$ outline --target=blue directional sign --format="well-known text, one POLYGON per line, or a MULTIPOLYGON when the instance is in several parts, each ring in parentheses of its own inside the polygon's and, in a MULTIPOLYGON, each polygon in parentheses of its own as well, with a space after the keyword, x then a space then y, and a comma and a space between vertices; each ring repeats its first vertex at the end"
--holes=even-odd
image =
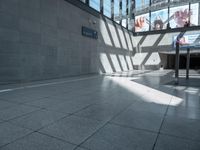
POLYGON ((90 38, 97 39, 98 39, 98 32, 97 31, 87 27, 83 26, 82 27, 82 35, 90 38))
POLYGON ((175 49, 175 44, 178 38, 179 41, 178 42, 180 43, 180 47, 181 49, 190 48, 195 48, 193 49, 198 48, 200 48, 200 33, 196 33, 192 34, 186 34, 179 36, 181 35, 173 36, 173 46, 175 49))

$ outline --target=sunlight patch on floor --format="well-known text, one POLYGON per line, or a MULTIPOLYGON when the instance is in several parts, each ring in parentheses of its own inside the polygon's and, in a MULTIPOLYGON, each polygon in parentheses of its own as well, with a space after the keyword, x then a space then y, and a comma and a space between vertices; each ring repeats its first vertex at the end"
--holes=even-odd
POLYGON ((172 98, 172 96, 174 101, 173 106, 176 106, 180 104, 183 100, 181 98, 177 97, 174 96, 163 92, 152 88, 145 85, 140 84, 133 81, 130 81, 130 79, 128 79, 117 77, 107 77, 109 78, 116 83, 134 94, 135 95, 140 97, 146 102, 159 104, 164 105, 169 105, 170 102, 172 98))

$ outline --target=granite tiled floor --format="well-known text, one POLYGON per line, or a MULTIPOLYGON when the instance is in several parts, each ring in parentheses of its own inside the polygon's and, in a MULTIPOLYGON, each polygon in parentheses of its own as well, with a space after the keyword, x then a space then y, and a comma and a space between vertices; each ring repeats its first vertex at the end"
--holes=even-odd
POLYGON ((65 79, 52 80, 41 82, 18 85, 0 86, 0 150, 83 150, 200 150, 200 77, 197 71, 191 71, 192 75, 189 80, 185 80, 184 75, 184 71, 180 71, 181 76, 179 85, 174 85, 174 74, 172 70, 152 71, 134 71, 104 75, 88 76, 65 79))

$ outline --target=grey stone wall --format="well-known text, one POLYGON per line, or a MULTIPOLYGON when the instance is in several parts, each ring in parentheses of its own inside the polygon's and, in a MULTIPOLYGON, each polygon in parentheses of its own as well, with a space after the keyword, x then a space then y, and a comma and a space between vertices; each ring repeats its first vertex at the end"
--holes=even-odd
MULTIPOLYGON (((121 71, 125 71, 135 69, 159 69, 161 65, 166 67, 167 57, 159 54, 162 51, 172 51, 172 37, 178 33, 157 34, 142 36, 134 36, 124 28, 103 17, 96 17, 63 0, 0 0, 0 84, 23 82, 56 78, 94 73, 109 73, 121 71), (81 35, 81 27, 84 26, 97 30, 99 35, 98 40, 88 38, 81 35)), ((200 32, 200 31, 190 31, 189 33, 200 32)))
POLYGON ((30 81, 64 77, 69 76, 93 73, 109 72, 129 70, 133 69, 133 63, 131 57, 133 46, 133 36, 124 29, 103 18, 100 19, 74 6, 63 0, 1 0, 0 3, 0 77, 0 84, 5 83, 26 82, 30 81), (94 29, 99 32, 99 39, 96 40, 81 36, 81 26, 86 26, 94 29))

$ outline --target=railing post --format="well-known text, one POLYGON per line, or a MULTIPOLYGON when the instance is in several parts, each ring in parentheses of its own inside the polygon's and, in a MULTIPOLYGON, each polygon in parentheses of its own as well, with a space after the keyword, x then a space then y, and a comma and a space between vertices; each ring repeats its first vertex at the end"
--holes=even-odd
POLYGON ((103 3, 104 5, 104 0, 100 0, 100 13, 103 14, 104 12, 104 6, 103 3))
POLYGON ((187 48, 187 56, 186 69, 186 79, 189 79, 189 75, 190 63, 190 48, 187 48))
POLYGON ((111 19, 114 20, 114 0, 111 0, 111 19))
POLYGON ((119 0, 119 15, 120 21, 119 22, 121 26, 122 23, 122 0, 119 0))
POLYGON ((175 84, 178 84, 179 82, 179 57, 180 59, 179 52, 180 48, 179 45, 179 41, 177 38, 176 43, 176 53, 175 66, 175 84))
POLYGON ((89 0, 86 0, 85 2, 88 6, 89 4, 89 0))

